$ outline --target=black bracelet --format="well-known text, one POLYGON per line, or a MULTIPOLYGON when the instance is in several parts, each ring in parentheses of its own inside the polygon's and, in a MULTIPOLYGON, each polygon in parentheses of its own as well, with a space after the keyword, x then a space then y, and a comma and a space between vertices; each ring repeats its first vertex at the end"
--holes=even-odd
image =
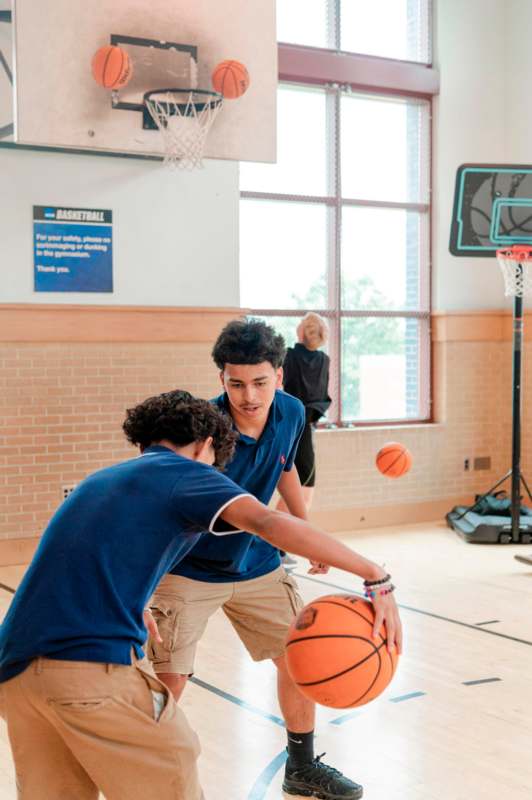
POLYGON ((389 574, 385 574, 387 575, 383 578, 379 580, 373 581, 364 580, 364 585, 366 588, 378 586, 382 584, 388 583, 391 579, 391 575, 389 574))

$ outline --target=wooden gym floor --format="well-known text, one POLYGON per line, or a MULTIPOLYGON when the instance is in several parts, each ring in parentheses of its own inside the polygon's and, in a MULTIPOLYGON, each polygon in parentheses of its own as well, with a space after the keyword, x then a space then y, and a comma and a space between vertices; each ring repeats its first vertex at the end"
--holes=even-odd
MULTIPOLYGON (((516 800, 529 800, 532 783, 530 744, 532 740, 532 569, 515 561, 512 554, 532 552, 532 547, 466 545, 441 522, 344 534, 343 541, 387 566, 394 576, 406 634, 405 650, 394 682, 382 698, 359 710, 318 709, 316 753, 327 752, 326 760, 364 785, 366 800, 498 800, 506 796, 516 800)), ((199 651, 195 684, 188 685, 182 705, 201 738, 203 749, 201 771, 207 800, 272 800, 280 797, 285 738, 276 700, 274 667, 268 663, 252 663, 223 615, 213 617, 199 651)), ((334 569, 328 576, 306 577, 303 560, 295 571, 305 601, 327 592, 360 589, 360 582, 334 569)), ((5 725, 0 724, 0 800, 12 800, 16 795, 5 725)), ((24 571, 24 567, 0 568, 0 584, 15 589, 24 571)), ((0 587, 0 614, 4 614, 12 595, 0 587)))

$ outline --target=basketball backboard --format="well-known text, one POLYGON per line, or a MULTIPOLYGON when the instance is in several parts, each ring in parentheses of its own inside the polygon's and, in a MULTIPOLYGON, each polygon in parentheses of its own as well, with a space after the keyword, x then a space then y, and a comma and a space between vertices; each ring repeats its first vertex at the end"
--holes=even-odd
POLYGON ((248 91, 236 100, 225 100, 209 134, 205 150, 205 157, 270 162, 275 160, 277 63, 275 20, 275 0, 231 0, 227 4, 214 0, 152 0, 147 7, 145 0, 95 0, 90 3, 82 0, 13 0, 15 99, 15 141, 20 144, 113 153, 157 156, 163 153, 161 134, 143 109, 143 96, 148 90, 178 88, 212 90, 211 75, 217 64, 226 59, 233 59, 246 64, 251 81, 248 91), (91 76, 91 58, 98 48, 114 43, 127 50, 134 68, 130 83, 117 93, 102 89, 91 76))
POLYGON ((458 168, 456 179, 450 243, 451 254, 458 256, 495 257, 497 250, 517 244, 532 245, 532 165, 491 164, 464 164, 458 168))

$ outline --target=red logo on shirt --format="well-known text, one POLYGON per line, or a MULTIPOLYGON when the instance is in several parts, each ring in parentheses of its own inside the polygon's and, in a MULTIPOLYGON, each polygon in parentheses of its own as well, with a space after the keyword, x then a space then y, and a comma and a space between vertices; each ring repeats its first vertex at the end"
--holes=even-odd
POLYGON ((280 462, 283 466, 286 462, 286 459, 284 455, 281 455, 280 460, 280 462))

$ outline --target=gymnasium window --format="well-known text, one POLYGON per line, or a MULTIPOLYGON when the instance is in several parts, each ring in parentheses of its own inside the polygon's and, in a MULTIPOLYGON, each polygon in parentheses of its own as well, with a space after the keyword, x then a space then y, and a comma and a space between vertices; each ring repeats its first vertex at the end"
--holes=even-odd
POLYGON ((278 0, 278 36, 285 43, 279 46, 280 64, 291 62, 298 68, 297 82, 282 75, 278 93, 278 156, 276 165, 241 163, 240 265, 241 305, 274 325, 293 345, 296 325, 305 311, 313 310, 327 317, 330 326, 331 386, 333 401, 327 420, 327 425, 415 421, 430 419, 429 240, 430 224, 429 187, 430 169, 430 97, 414 94, 409 86, 385 93, 382 88, 330 80, 329 53, 336 59, 332 68, 349 74, 357 57, 340 49, 366 47, 366 52, 386 66, 386 58, 426 61, 430 58, 428 0, 373 0, 372 4, 349 0, 278 0), (373 30, 374 9, 380 9, 380 36, 357 38, 365 26, 373 30), (382 23, 388 8, 392 24, 386 37, 382 23), (377 46, 390 51, 376 53, 377 46))

